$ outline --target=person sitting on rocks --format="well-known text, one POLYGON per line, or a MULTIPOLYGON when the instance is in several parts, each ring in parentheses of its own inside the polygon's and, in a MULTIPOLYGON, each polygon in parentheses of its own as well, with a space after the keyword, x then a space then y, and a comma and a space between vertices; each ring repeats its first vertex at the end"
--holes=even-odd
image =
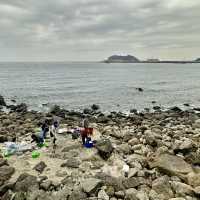
POLYGON ((31 136, 32 140, 31 143, 35 142, 37 145, 42 145, 44 142, 44 138, 40 135, 42 134, 32 134, 31 136))

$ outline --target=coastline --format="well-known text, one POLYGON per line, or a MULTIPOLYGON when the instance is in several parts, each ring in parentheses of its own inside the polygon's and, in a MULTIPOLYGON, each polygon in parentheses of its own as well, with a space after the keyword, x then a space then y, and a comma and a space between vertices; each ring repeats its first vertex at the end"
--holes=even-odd
POLYGON ((117 112, 112 112, 105 114, 100 111, 98 105, 94 105, 90 108, 84 109, 84 112, 74 111, 68 111, 57 106, 52 107, 51 112, 43 113, 45 112, 28 111, 26 104, 22 104, 15 106, 9 106, 10 112, 0 112, 1 132, 0 136, 1 148, 4 142, 9 141, 17 135, 17 142, 23 141, 30 142, 30 135, 35 132, 38 122, 55 117, 60 118, 60 127, 70 129, 79 126, 84 116, 88 118, 90 124, 95 130, 93 137, 97 142, 96 148, 88 149, 84 148, 80 143, 80 139, 72 140, 71 135, 64 133, 58 135, 56 154, 52 157, 51 142, 48 147, 37 150, 42 154, 38 159, 31 159, 31 152, 26 152, 21 155, 14 155, 9 158, 0 158, 0 174, 1 178, 0 195, 4 197, 11 195, 15 195, 15 197, 21 197, 43 199, 63 199, 76 200, 94 198, 118 200, 121 199, 131 200, 156 199, 160 200, 171 199, 177 197, 185 199, 191 198, 195 200, 199 199, 200 173, 200 114, 194 110, 182 110, 176 107, 163 111, 158 108, 153 112, 138 112, 134 109, 128 114, 117 112), (123 170, 124 166, 129 166, 128 177, 124 176, 123 170), (35 166, 42 170, 39 172, 35 170, 35 166))

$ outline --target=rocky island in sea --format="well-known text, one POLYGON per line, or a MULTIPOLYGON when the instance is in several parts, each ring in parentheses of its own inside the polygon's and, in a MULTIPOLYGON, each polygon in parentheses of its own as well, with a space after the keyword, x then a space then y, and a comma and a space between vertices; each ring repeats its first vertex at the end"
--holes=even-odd
POLYGON ((198 200, 200 197, 200 116, 199 109, 184 111, 177 107, 162 111, 157 106, 154 113, 146 112, 138 112, 134 109, 130 111, 130 114, 125 114, 118 112, 113 112, 106 114, 101 112, 98 105, 94 105, 90 108, 85 109, 81 112, 62 109, 58 106, 54 106, 49 113, 44 113, 32 111, 28 111, 26 104, 12 105, 7 105, 3 97, 0 96, 0 106, 9 108, 8 112, 0 111, 0 145, 1 149, 0 164, 0 196, 2 200, 82 200, 90 199, 97 200, 198 200), (57 135, 57 146, 54 154, 52 150, 52 145, 47 137, 48 146, 37 149, 40 155, 38 158, 31 158, 32 150, 25 151, 5 157, 3 153, 3 149, 5 142, 12 141, 17 137, 16 143, 19 144, 23 141, 30 146, 31 134, 35 132, 38 127, 38 123, 45 119, 51 120, 54 117, 60 117, 60 126, 63 130, 78 127, 83 116, 87 117, 94 132, 92 139, 96 141, 95 147, 88 149, 81 144, 81 139, 72 139, 72 135, 64 131, 57 135))
POLYGON ((105 60, 103 61, 106 63, 137 63, 141 61, 137 58, 131 55, 113 55, 109 57, 105 60))

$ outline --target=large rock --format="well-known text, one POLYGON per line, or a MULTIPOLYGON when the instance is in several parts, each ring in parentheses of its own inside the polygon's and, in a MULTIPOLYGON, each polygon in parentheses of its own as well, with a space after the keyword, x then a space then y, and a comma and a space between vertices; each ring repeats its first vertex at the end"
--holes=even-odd
POLYGON ((98 193, 98 198, 101 199, 105 200, 109 200, 109 196, 107 194, 104 190, 100 190, 98 193))
POLYGON ((6 106, 6 103, 3 96, 0 95, 0 106, 6 106))
POLYGON ((155 180, 152 184, 152 188, 156 193, 160 195, 161 198, 162 196, 162 199, 166 199, 166 200, 170 198, 174 197, 174 195, 171 187, 169 182, 169 178, 166 176, 162 176, 164 177, 161 177, 155 180))
POLYGON ((182 178, 184 176, 182 175, 187 175, 188 173, 193 172, 192 167, 181 158, 177 156, 166 154, 162 154, 154 159, 154 162, 150 163, 150 165, 152 168, 156 167, 163 172, 170 175, 176 175, 182 178))
POLYGON ((126 189, 138 187, 140 185, 148 185, 149 183, 149 181, 148 180, 143 178, 144 177, 130 177, 132 178, 128 178, 124 180, 123 179, 123 184, 126 189))
POLYGON ((82 200, 87 199, 87 195, 83 192, 79 190, 74 190, 69 197, 69 199, 67 200, 81 200, 84 199, 82 200))
POLYGON ((94 178, 90 178, 83 180, 83 182, 81 184, 82 188, 85 193, 90 194, 94 193, 101 188, 102 184, 102 180, 94 178))
POLYGON ((15 191, 21 191, 26 192, 30 190, 30 189, 34 189, 37 188, 38 190, 39 186, 37 181, 37 177, 30 175, 26 173, 22 174, 18 177, 18 178, 15 185, 15 191))
POLYGON ((174 180, 171 184, 173 189, 176 193, 176 194, 181 195, 185 194, 186 195, 193 195, 194 191, 193 193, 193 188, 190 186, 184 183, 179 182, 175 181, 174 180))
POLYGON ((0 167, 0 182, 3 182, 10 179, 12 175, 15 171, 15 168, 7 166, 3 165, 5 166, 0 167))
POLYGON ((79 166, 81 163, 78 159, 74 158, 69 158, 71 159, 68 159, 65 163, 61 164, 61 167, 78 168, 79 168, 79 166))
POLYGON ((34 169, 40 173, 42 173, 47 166, 45 163, 46 162, 41 161, 41 162, 37 164, 34 168, 34 169))
POLYGON ((125 191, 126 197, 125 195, 125 200, 138 200, 138 198, 136 196, 138 191, 136 189, 132 188, 129 189, 125 191))
POLYGON ((111 141, 107 139, 103 139, 98 141, 97 140, 96 147, 100 156, 104 159, 108 159, 111 155, 113 151, 113 147, 111 141))
POLYGON ((187 177, 187 183, 192 186, 195 187, 200 186, 200 173, 196 173, 192 172, 188 174, 187 177))

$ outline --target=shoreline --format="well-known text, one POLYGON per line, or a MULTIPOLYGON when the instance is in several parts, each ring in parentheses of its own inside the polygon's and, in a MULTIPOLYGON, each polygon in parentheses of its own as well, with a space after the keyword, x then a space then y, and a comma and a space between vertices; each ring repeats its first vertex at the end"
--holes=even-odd
POLYGON ((92 105, 91 109, 86 108, 83 112, 65 110, 56 105, 48 113, 33 111, 28 111, 26 104, 15 105, 9 106, 10 112, 6 113, 0 110, 0 147, 2 148, 5 141, 10 141, 17 136, 17 143, 24 141, 28 144, 30 143, 30 135, 35 132, 38 122, 56 117, 60 118, 60 128, 70 129, 79 126, 84 116, 88 118, 90 126, 94 128, 94 134, 92 139, 96 141, 96 147, 91 149, 87 149, 82 146, 80 138, 73 140, 71 136, 66 133, 58 134, 56 153, 52 155, 52 146, 49 140, 49 146, 36 150, 41 153, 39 158, 33 159, 29 151, 19 155, 14 155, 8 158, 0 158, 0 196, 6 197, 10 195, 16 197, 25 197, 29 200, 36 199, 51 200, 55 199, 62 200, 77 200, 95 198, 106 200, 165 200, 177 198, 183 200, 198 200, 200 196, 199 185, 200 187, 200 114, 194 110, 188 110, 184 111, 177 107, 163 111, 158 109, 154 112, 138 112, 133 109, 128 115, 120 112, 111 112, 107 114, 102 113, 98 105, 92 105), (128 165, 128 171, 124 172, 128 165))

